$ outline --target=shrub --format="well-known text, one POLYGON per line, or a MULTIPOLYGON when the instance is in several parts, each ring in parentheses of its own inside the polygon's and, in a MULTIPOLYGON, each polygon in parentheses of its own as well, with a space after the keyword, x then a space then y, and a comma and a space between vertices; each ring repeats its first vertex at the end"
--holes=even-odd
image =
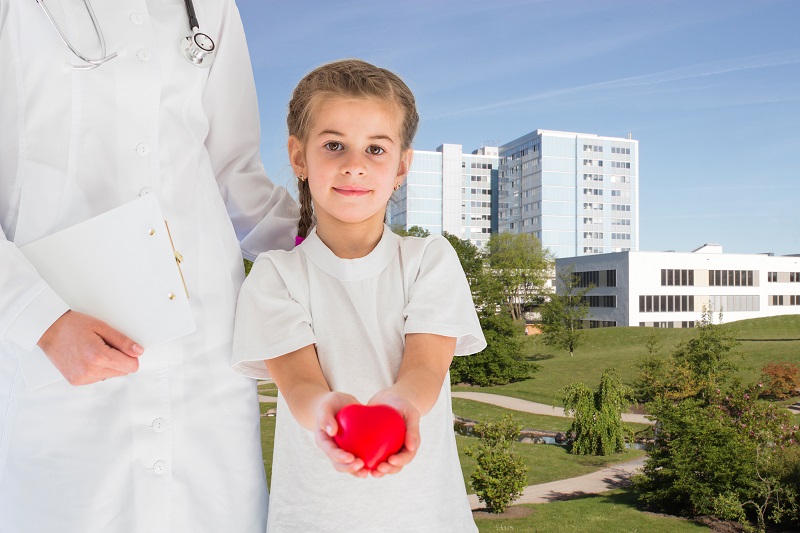
POLYGON ((475 432, 479 435, 480 441, 478 445, 469 447, 465 453, 476 460, 478 466, 471 476, 471 485, 478 497, 492 513, 503 513, 513 501, 520 497, 525 486, 527 468, 522 460, 513 453, 513 445, 520 433, 522 426, 515 423, 512 417, 507 415, 499 422, 484 421, 475 426, 475 432))
POLYGON ((767 384, 765 395, 771 396, 777 399, 784 399, 794 395, 800 390, 800 368, 795 364, 788 362, 782 362, 778 363, 772 362, 762 368, 762 372, 764 376, 764 380, 767 384))

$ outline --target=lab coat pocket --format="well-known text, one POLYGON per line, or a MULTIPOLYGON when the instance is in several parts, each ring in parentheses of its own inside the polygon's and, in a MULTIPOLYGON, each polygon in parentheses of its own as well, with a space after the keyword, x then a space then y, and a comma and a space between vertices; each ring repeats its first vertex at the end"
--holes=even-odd
POLYGON ((15 230, 13 239, 17 246, 22 246, 46 236, 57 230, 57 224, 63 198, 64 187, 67 178, 64 170, 50 165, 28 160, 26 165, 20 192, 15 230))

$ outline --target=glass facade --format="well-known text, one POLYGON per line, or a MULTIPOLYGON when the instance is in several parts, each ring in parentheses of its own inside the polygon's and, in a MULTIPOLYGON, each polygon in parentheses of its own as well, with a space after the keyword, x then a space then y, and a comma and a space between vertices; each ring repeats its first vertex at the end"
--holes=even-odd
POLYGON ((601 253, 638 250, 638 140, 604 137, 587 134, 537 130, 499 148, 497 223, 499 232, 533 233, 558 257, 571 257, 601 253))

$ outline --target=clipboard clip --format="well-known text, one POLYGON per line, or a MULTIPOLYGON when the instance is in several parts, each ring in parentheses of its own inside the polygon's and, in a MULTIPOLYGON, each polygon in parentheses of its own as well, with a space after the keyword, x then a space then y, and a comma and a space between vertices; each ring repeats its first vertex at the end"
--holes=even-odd
POLYGON ((187 299, 190 299, 189 295, 188 290, 183 273, 182 274, 181 264, 184 260, 182 255, 179 251, 175 249, 174 243, 169 228, 168 223, 165 219, 164 222, 170 242, 181 279, 187 299))

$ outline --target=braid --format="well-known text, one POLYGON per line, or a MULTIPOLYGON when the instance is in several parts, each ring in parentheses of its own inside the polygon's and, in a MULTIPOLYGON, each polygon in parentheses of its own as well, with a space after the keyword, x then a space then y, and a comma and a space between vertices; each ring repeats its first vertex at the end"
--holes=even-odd
POLYGON ((313 225, 313 207, 309 184, 307 180, 298 180, 298 184, 300 211, 300 218, 298 222, 298 236, 305 238, 313 225))

